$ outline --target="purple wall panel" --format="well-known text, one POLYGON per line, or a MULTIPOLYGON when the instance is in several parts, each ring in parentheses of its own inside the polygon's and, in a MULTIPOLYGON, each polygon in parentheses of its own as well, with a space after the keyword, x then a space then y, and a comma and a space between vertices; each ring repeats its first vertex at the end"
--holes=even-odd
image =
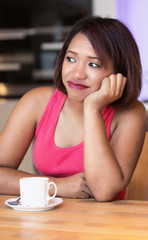
POLYGON ((116 18, 120 20, 124 23, 126 24, 133 34, 135 38, 138 45, 141 57, 143 72, 143 85, 141 94, 139 98, 140 100, 144 101, 148 101, 148 12, 148 0, 116 0, 116 18))

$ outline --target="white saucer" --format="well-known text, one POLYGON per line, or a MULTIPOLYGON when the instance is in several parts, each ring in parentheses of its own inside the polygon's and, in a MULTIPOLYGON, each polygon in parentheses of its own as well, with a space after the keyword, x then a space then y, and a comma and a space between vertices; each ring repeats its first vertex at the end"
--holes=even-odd
POLYGON ((17 205, 13 205, 9 204, 9 202, 14 201, 15 201, 19 198, 15 198, 9 199, 5 201, 5 205, 7 205, 7 206, 12 208, 16 210, 23 211, 45 211, 50 210, 57 206, 63 202, 63 199, 61 198, 57 198, 57 197, 53 199, 52 199, 48 205, 43 207, 25 207, 20 204, 22 203, 20 203, 17 205))

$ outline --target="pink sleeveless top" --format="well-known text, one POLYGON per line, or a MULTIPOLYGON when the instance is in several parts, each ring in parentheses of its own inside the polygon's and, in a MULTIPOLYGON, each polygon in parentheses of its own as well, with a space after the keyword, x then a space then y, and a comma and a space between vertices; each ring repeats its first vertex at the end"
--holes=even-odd
MULTIPOLYGON (((50 99, 48 103, 41 119, 36 129, 34 142, 33 153, 33 157, 35 166, 41 175, 57 177, 67 177, 80 172, 84 172, 83 157, 83 142, 75 146, 67 148, 61 148, 55 145, 54 140, 54 135, 55 129, 59 116, 61 110, 64 104, 65 100, 67 96, 61 92, 57 89, 56 89, 50 99)), ((115 110, 108 106, 103 109, 102 113, 105 123, 107 134, 109 141, 111 137, 110 132, 110 127, 111 123, 115 110)), ((115 199, 124 199, 125 192, 120 192, 115 199)))

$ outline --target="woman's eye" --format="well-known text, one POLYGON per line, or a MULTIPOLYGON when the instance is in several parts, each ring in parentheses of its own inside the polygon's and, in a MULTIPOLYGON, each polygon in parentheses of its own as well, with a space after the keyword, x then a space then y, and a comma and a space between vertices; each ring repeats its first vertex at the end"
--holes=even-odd
POLYGON ((70 62, 75 62, 75 59, 71 57, 70 58, 69 56, 65 58, 70 62))
POLYGON ((98 64, 94 63, 89 63, 89 67, 90 66, 94 68, 98 68, 100 66, 98 64))

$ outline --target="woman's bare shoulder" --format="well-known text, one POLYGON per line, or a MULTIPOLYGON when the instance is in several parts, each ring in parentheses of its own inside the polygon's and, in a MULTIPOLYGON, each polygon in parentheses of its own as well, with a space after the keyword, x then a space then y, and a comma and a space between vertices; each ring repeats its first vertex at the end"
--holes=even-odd
POLYGON ((33 98, 35 100, 39 99, 42 98, 40 99, 48 98, 48 100, 49 100, 55 89, 53 86, 47 86, 43 87, 38 87, 33 89, 29 91, 25 94, 24 95, 23 97, 27 98, 31 98, 29 99, 33 98))
POLYGON ((55 89, 56 88, 48 86, 46 87, 39 87, 34 89, 27 93, 28 96, 25 97, 31 98, 30 99, 33 105, 33 108, 37 110, 36 111, 38 116, 38 118, 40 118, 44 111, 53 93, 55 89))
POLYGON ((39 121, 53 93, 55 89, 56 88, 48 86, 46 87, 41 87, 35 88, 31 90, 24 94, 22 98, 20 100, 16 107, 18 110, 23 109, 30 113, 32 116, 32 113, 37 122, 39 121))
POLYGON ((137 100, 136 102, 126 109, 122 110, 123 111, 118 111, 118 113, 116 113, 120 116, 119 117, 124 115, 126 117, 130 117, 128 116, 139 119, 141 122, 141 118, 143 118, 144 121, 146 118, 146 109, 143 103, 137 100))
POLYGON ((35 88, 31 90, 24 94, 24 95, 21 99, 20 101, 24 102, 35 105, 38 104, 41 106, 47 105, 47 104, 55 89, 54 87, 50 87, 46 86, 48 87, 41 87, 35 88))
POLYGON ((126 127, 130 126, 130 128, 146 128, 147 114, 146 109, 143 103, 137 100, 136 102, 129 107, 123 110, 117 110, 115 114, 115 118, 114 120, 115 124, 122 125, 126 125, 126 127))
POLYGON ((129 131, 129 130, 134 132, 135 130, 135 129, 140 132, 140 131, 144 131, 146 130, 147 114, 145 107, 142 102, 141 102, 137 100, 136 102, 129 107, 125 109, 121 109, 115 111, 114 117, 111 126, 111 134, 112 134, 116 131, 114 130, 125 131, 129 131))

